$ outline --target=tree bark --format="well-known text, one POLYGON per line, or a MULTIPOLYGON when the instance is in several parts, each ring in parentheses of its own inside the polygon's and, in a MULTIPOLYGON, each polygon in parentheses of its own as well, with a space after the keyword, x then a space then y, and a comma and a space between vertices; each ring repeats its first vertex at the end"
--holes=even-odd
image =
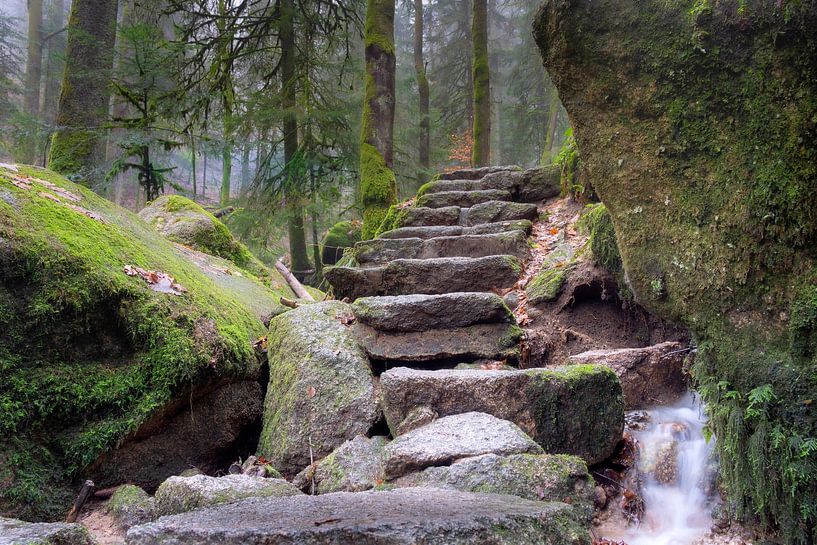
POLYGON ((52 0, 49 6, 48 15, 48 30, 51 36, 47 41, 47 49, 44 92, 41 109, 43 120, 52 127, 56 119, 60 88, 60 79, 64 69, 63 60, 66 45, 65 20, 65 7, 64 0, 52 0))
POLYGON ((491 103, 488 47, 487 0, 473 0, 472 27, 473 65, 474 109, 473 132, 472 165, 476 167, 487 166, 490 162, 491 128, 491 103))
POLYGON ((304 224, 304 212, 301 199, 296 161, 299 147, 298 142, 298 122, 295 114, 296 98, 296 60, 294 24, 295 11, 293 0, 281 0, 281 18, 280 35, 282 50, 281 64, 282 84, 282 102, 285 112, 283 124, 284 148, 284 156, 288 178, 285 185, 285 204, 287 216, 291 263, 294 273, 301 273, 310 269, 306 245, 306 240, 304 224))
POLYGON ((227 5, 225 0, 219 0, 219 13, 221 17, 218 24, 220 34, 219 47, 219 62, 224 73, 222 77, 224 81, 222 90, 223 122, 222 174, 219 202, 221 206, 225 206, 229 203, 232 169, 233 127, 233 114, 234 92, 231 74, 231 68, 228 64, 228 56, 232 40, 232 36, 227 35, 223 18, 227 16, 227 5))
POLYGON ((556 133, 558 129, 558 111, 559 103, 558 94, 555 87, 552 90, 552 94, 549 109, 549 117, 546 138, 543 153, 543 164, 548 164, 553 157, 556 138, 556 133))
POLYGON ((29 117, 29 123, 33 132, 26 137, 21 158, 23 163, 31 163, 35 161, 39 123, 40 90, 42 71, 42 54, 43 44, 42 39, 43 9, 42 0, 28 0, 28 17, 25 102, 25 110, 29 117))
POLYGON ((249 184, 250 180, 250 160, 251 146, 248 138, 242 146, 242 158, 241 165, 240 184, 239 193, 245 191, 249 184))
POLYGON ((394 0, 368 0, 365 27, 365 90, 361 131, 360 168, 360 197, 363 210, 363 238, 373 238, 386 215, 389 207, 397 202, 396 179, 393 170, 393 135, 395 96, 394 0))
POLYGON ((58 109, 57 122, 58 128, 53 138, 49 158, 49 167, 65 175, 73 175, 82 183, 88 186, 95 186, 102 179, 100 165, 104 158, 104 123, 107 118, 110 93, 109 81, 113 63, 117 12, 117 0, 74 0, 69 20, 67 41, 66 62, 58 109))
POLYGON ((429 168, 430 130, 429 109, 429 85, 427 77, 423 51, 424 35, 424 17, 423 0, 414 0, 415 15, 414 38, 414 66, 417 74, 420 114, 419 159, 420 167, 429 168))

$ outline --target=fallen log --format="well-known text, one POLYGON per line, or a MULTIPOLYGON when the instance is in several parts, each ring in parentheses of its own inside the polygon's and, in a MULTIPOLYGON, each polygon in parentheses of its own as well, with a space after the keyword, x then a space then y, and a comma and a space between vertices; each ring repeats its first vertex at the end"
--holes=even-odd
POLYGON ((280 272, 297 297, 305 300, 314 302, 314 299, 283 263, 280 259, 275 264, 275 268, 280 272))
POLYGON ((75 522, 82 508, 93 493, 95 488, 94 482, 90 480, 86 480, 73 504, 71 509, 66 517, 66 522, 71 523, 75 522))

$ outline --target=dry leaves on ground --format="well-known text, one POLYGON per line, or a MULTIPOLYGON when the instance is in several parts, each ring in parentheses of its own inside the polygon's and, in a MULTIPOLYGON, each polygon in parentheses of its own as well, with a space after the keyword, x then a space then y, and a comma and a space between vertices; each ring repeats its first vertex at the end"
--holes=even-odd
POLYGON ((168 293, 174 295, 180 295, 188 290, 177 283, 173 277, 163 272, 146 270, 141 268, 130 265, 125 265, 123 270, 126 275, 131 276, 138 276, 147 282, 150 288, 155 291, 163 293, 168 293))

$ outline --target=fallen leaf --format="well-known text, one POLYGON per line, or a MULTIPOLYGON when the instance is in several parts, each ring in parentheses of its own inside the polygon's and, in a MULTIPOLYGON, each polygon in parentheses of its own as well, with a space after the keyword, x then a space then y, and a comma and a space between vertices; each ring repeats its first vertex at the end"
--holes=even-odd
POLYGON ((316 390, 313 386, 309 386, 307 389, 307 394, 308 398, 312 399, 313 398, 317 395, 317 391, 316 390))
POLYGON ((552 235, 556 235, 559 233, 559 229, 557 228, 551 228, 549 231, 550 234, 552 235))
POLYGON ((63 204, 61 200, 56 196, 46 192, 42 191, 41 191, 37 193, 40 196, 51 200, 60 204, 63 204))
POLYGON ((123 269, 124 273, 129 276, 138 276, 147 282, 151 289, 158 292, 167 293, 174 295, 180 295, 188 290, 174 281, 172 276, 162 272, 150 271, 131 265, 125 265, 123 269))

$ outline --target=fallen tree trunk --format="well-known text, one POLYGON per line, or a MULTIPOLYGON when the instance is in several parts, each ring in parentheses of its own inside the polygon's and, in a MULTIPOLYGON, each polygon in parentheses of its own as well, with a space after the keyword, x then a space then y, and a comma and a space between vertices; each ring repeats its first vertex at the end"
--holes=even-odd
POLYGON ((314 302, 315 300, 297 279, 279 259, 275 264, 275 268, 280 272, 297 297, 303 299, 314 302))

